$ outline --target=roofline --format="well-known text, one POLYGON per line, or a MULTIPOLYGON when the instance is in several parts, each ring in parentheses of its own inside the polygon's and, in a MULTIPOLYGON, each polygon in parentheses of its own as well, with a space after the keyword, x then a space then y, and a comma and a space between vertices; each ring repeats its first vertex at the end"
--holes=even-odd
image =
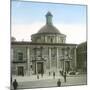
POLYGON ((22 42, 18 41, 13 41, 15 42, 11 42, 11 45, 55 45, 66 46, 70 45, 75 46, 77 46, 77 44, 65 43, 36 43, 30 42, 20 41, 22 42))
POLYGON ((48 35, 49 34, 61 35, 65 35, 61 33, 36 33, 31 35, 35 35, 46 34, 48 35))
POLYGON ((77 45, 79 46, 76 47, 80 47, 86 45, 87 47, 87 41, 86 41, 84 42, 83 42, 77 45))
POLYGON ((35 36, 46 35, 51 35, 49 34, 54 35, 61 35, 65 37, 67 36, 65 34, 57 33, 35 33, 37 34, 32 34, 31 37, 35 36))

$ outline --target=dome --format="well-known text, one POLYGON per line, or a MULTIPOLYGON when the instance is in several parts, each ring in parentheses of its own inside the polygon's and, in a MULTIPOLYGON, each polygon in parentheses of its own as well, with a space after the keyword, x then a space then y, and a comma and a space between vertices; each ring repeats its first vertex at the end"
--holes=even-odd
POLYGON ((60 32, 53 24, 52 19, 53 15, 49 12, 45 15, 46 17, 46 23, 37 33, 32 35, 31 38, 32 42, 39 43, 65 43, 66 37, 64 34, 60 33, 60 32))
POLYGON ((11 41, 15 41, 17 39, 15 37, 11 37, 11 41))
POLYGON ((41 28, 38 32, 37 34, 61 34, 57 28, 53 25, 52 19, 53 15, 49 12, 47 12, 46 16, 45 14, 46 18, 46 25, 41 28))
POLYGON ((59 30, 55 27, 53 25, 49 25, 47 24, 41 28, 38 32, 37 34, 60 34, 59 30))

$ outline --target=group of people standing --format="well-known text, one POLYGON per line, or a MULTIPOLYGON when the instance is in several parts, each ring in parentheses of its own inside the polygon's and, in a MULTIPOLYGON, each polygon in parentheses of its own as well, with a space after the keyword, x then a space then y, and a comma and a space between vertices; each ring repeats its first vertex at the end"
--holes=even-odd
MULTIPOLYGON (((64 78, 64 82, 66 83, 66 79, 67 75, 66 77, 66 72, 62 71, 59 71, 60 75, 64 78)), ((57 84, 58 87, 62 86, 61 85, 61 81, 62 80, 58 79, 57 84)), ((55 79, 56 75, 56 73, 54 71, 52 74, 53 75, 53 79, 55 79)), ((43 78, 43 73, 41 73, 41 77, 43 78)), ((39 73, 37 76, 37 79, 39 79, 39 73)), ((50 73, 49 71, 49 76, 51 76, 51 71, 50 73)))
MULTIPOLYGON (((66 82, 66 72, 60 71, 60 73, 63 77, 64 79, 65 84, 66 82)), ((58 88, 59 87, 61 86, 61 82, 60 79, 58 79, 57 84, 58 88)))
MULTIPOLYGON (((64 78, 64 82, 66 83, 66 79, 67 75, 66 77, 66 72, 62 71, 60 71, 60 75, 64 78)), ((57 84, 58 87, 62 86, 61 85, 61 81, 62 80, 58 79, 57 84)), ((55 72, 53 72, 53 77, 55 80, 55 72)))
MULTIPOLYGON (((60 75, 64 78, 64 82, 66 83, 66 78, 67 76, 66 71, 62 71, 64 70, 60 71, 59 70, 60 75)), ((61 85, 61 81, 62 80, 58 79, 57 84, 58 87, 62 86, 61 85)), ((53 79, 55 79, 56 75, 55 71, 54 73, 53 71, 53 79)), ((51 72, 49 72, 49 77, 51 74, 51 72)))
MULTIPOLYGON (((60 75, 64 78, 64 82, 66 82, 66 72, 62 71, 60 71, 60 75)), ((53 77, 55 80, 55 72, 53 72, 53 77)))
MULTIPOLYGON (((12 77, 11 79, 11 83, 13 86, 14 90, 16 90, 18 86, 18 83, 16 79, 12 82, 12 77)), ((66 82, 66 72, 60 71, 61 76, 63 76, 65 84, 66 82)), ((61 85, 61 81, 62 80, 58 79, 57 84, 58 87, 62 86, 61 85)), ((53 78, 54 80, 56 75, 54 71, 53 73, 53 78)), ((37 75, 37 79, 39 79, 39 75, 37 75)), ((51 75, 50 71, 49 73, 49 77, 51 75)), ((43 74, 40 75, 43 77, 43 74)))
POLYGON ((66 82, 66 71, 60 71, 61 76, 65 77, 64 78, 64 82, 66 82))

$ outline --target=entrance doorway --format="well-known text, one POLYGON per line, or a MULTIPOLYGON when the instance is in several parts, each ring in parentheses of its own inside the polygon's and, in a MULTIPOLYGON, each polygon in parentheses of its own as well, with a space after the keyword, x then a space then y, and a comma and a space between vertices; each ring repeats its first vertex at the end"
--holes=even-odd
POLYGON ((65 63, 65 69, 67 73, 68 73, 68 72, 70 69, 70 63, 71 62, 67 61, 65 63))
POLYGON ((39 74, 44 73, 43 62, 38 62, 37 65, 37 71, 39 74))
POLYGON ((18 76, 24 76, 24 68, 25 67, 22 66, 18 67, 18 76))

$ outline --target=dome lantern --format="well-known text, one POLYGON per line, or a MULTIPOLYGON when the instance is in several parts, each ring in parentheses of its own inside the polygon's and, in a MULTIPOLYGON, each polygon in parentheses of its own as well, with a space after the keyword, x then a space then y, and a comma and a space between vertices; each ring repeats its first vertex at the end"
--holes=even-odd
POLYGON ((46 24, 48 25, 52 25, 52 20, 53 14, 52 16, 51 12, 48 12, 46 15, 46 24))

